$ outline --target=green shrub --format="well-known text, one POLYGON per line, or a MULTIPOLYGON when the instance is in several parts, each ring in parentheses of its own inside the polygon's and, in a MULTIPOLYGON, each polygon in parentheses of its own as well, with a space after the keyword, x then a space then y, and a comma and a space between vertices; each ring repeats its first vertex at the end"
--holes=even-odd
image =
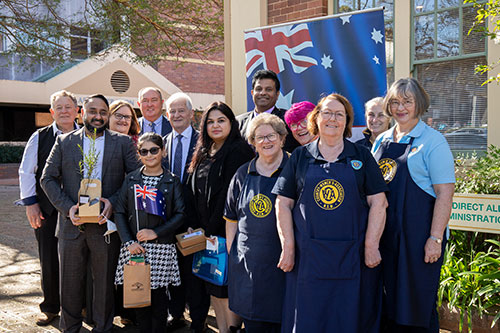
MULTIPOLYGON (((498 235, 483 233, 452 230, 450 239, 445 250, 443 266, 441 272, 441 281, 438 293, 438 302, 440 306, 446 300, 450 309, 455 308, 460 311, 459 331, 461 331, 465 320, 467 320, 468 331, 472 333, 472 316, 475 311, 481 317, 486 314, 495 316, 493 322, 493 327, 500 317, 499 309, 500 303, 500 244, 498 235)), ((494 146, 490 146, 487 153, 483 156, 471 155, 460 155, 455 159, 456 173, 456 192, 461 193, 486 194, 500 194, 500 149, 494 146)))
POLYGON ((22 159, 24 148, 23 146, 5 145, 0 145, 0 163, 20 163, 22 159))

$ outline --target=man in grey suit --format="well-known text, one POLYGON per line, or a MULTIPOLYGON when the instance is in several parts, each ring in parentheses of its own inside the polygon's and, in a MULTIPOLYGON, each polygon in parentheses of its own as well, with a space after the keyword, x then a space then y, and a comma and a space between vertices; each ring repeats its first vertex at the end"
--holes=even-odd
POLYGON ((172 131, 172 128, 167 118, 161 114, 164 100, 162 98, 162 94, 160 89, 153 87, 147 87, 140 90, 138 96, 138 105, 141 111, 142 117, 138 119, 141 129, 140 135, 149 132, 154 132, 164 137, 172 131))
MULTIPOLYGON (((175 93, 169 97, 166 103, 167 116, 174 130, 164 138, 166 152, 166 156, 164 160, 164 166, 178 176, 184 186, 184 193, 191 190, 186 184, 188 176, 188 169, 199 134, 191 125, 194 114, 191 98, 185 93, 175 93)), ((177 287, 169 287, 170 294, 171 298, 168 305, 170 317, 168 323, 168 331, 173 331, 185 325, 184 314, 186 299, 189 305, 190 316, 192 320, 191 327, 192 331, 197 332, 203 332, 210 302, 208 295, 204 289, 202 280, 195 277, 191 274, 192 259, 192 255, 184 257, 178 251, 178 258, 181 277, 181 285, 177 287)), ((177 233, 186 231, 185 225, 177 229, 177 233)))
POLYGON ((112 332, 114 276, 118 257, 120 239, 116 233, 111 234, 108 242, 105 241, 106 221, 111 218, 113 205, 116 201, 115 193, 119 190, 127 173, 139 167, 137 156, 132 142, 129 137, 106 129, 109 118, 109 103, 103 95, 91 95, 84 101, 82 113, 84 124, 82 129, 58 137, 52 149, 41 177, 41 185, 49 199, 59 212, 56 233, 58 239, 60 266, 61 329, 65 332, 79 332, 82 324, 82 312, 85 288, 85 273, 88 261, 90 263, 94 282, 93 317, 95 325, 93 332, 112 332), (103 204, 100 222, 83 224, 77 216, 78 206, 78 193, 82 176, 79 171, 79 164, 82 159, 79 145, 87 155, 91 144, 90 134, 96 132, 95 148, 98 153, 97 164, 93 178, 101 179, 102 185, 102 196, 100 200, 103 204))

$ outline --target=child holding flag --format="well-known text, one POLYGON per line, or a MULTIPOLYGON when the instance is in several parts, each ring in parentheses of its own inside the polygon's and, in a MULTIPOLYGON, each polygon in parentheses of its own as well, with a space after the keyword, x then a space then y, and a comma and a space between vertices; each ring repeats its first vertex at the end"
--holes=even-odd
POLYGON ((161 161, 165 153, 162 137, 157 134, 153 133, 146 133, 139 138, 137 146, 140 157, 143 166, 137 170, 128 174, 120 191, 114 213, 117 227, 122 243, 115 279, 115 284, 123 284, 123 266, 129 262, 131 255, 144 255, 146 263, 151 265, 151 306, 136 309, 136 316, 141 332, 165 332, 167 320, 167 291, 168 285, 180 285, 179 271, 175 247, 175 231, 182 223, 184 216, 184 203, 182 195, 182 190, 179 178, 167 170, 162 169, 161 161))

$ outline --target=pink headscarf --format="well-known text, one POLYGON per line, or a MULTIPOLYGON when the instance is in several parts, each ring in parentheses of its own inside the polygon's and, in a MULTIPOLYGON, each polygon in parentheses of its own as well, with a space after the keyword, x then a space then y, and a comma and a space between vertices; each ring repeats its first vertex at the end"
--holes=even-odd
POLYGON ((286 111, 284 118, 288 126, 289 126, 294 123, 297 123, 301 121, 306 117, 308 113, 312 111, 315 107, 316 106, 312 103, 307 101, 301 101, 303 102, 294 103, 288 111, 286 111))

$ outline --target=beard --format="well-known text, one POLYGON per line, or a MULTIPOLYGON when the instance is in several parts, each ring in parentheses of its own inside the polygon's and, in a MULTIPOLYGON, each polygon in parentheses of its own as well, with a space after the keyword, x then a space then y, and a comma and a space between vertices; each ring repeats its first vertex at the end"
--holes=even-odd
MULTIPOLYGON (((107 126, 96 127, 92 125, 89 121, 85 121, 84 124, 84 126, 89 132, 94 133, 94 129, 96 133, 96 134, 100 134, 104 132, 107 127, 107 126)), ((101 122, 104 124, 104 121, 101 122)))

